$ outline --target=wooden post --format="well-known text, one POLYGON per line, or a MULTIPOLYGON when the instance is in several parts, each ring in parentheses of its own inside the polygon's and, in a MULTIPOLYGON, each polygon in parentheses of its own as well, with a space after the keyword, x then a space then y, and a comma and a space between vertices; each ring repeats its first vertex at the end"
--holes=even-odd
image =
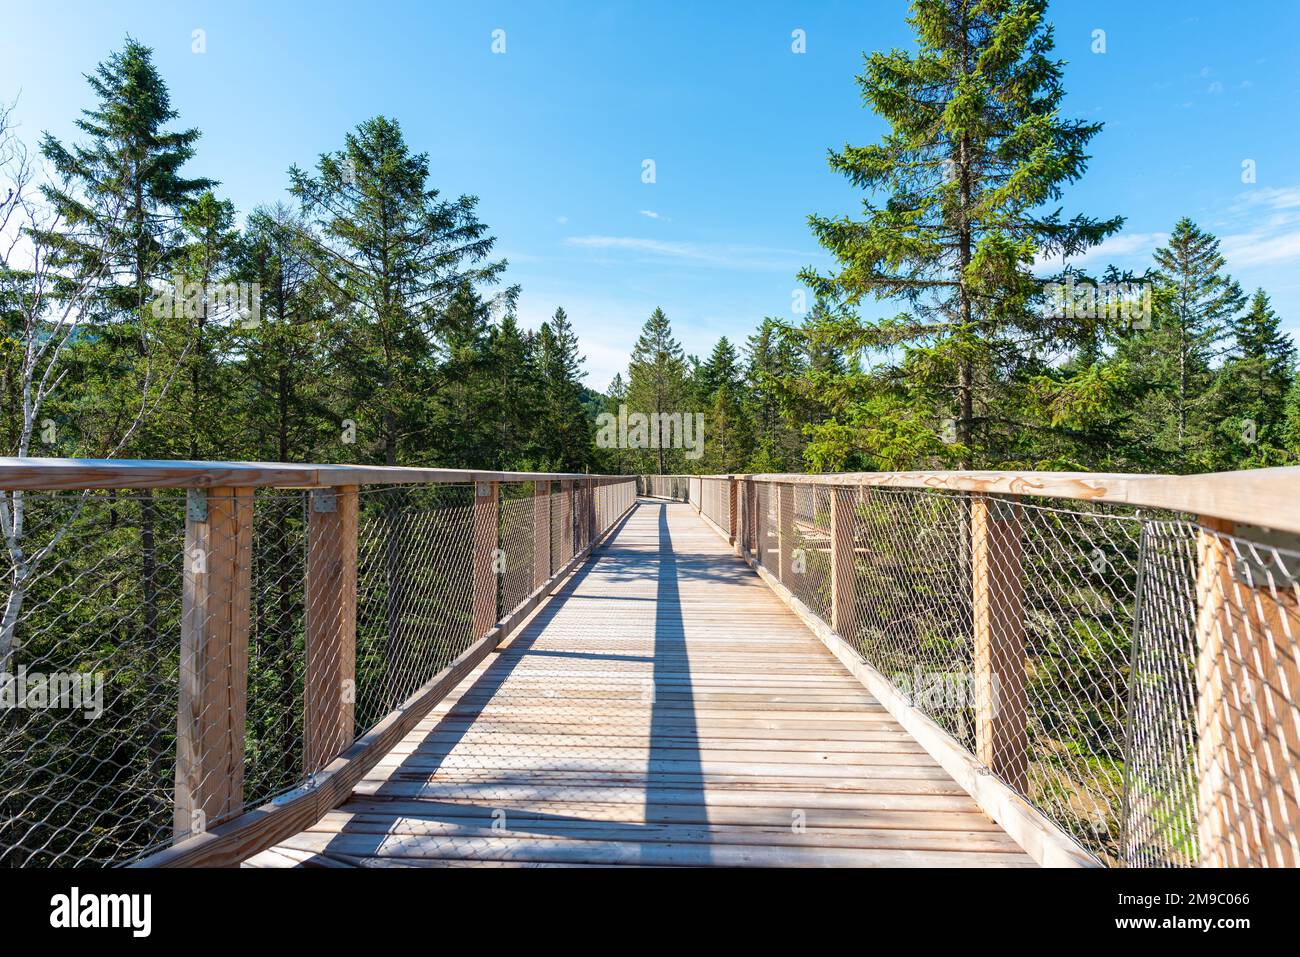
POLYGON ((736 544, 738 535, 738 480, 727 478, 728 512, 729 519, 728 523, 729 541, 733 546, 736 544))
POLYGON ((1234 576, 1235 551, 1223 536, 1237 533, 1233 522, 1203 517, 1198 537, 1197 632, 1198 823, 1201 866, 1227 867, 1300 865, 1296 842, 1300 827, 1300 794, 1295 778, 1296 755, 1300 753, 1300 708, 1294 697, 1300 686, 1300 665, 1297 661, 1300 613, 1294 589, 1279 581, 1271 588, 1268 575, 1247 565, 1234 576))
POLYGON ((971 499, 972 569, 974 639, 973 657, 975 685, 976 758, 1014 789, 1024 793, 1027 786, 1026 663, 1022 571, 1022 551, 1019 504, 976 494, 971 499))
POLYGON ((749 499, 749 519, 748 523, 749 543, 749 553, 756 558, 758 554, 758 534, 759 526, 758 503, 758 484, 752 480, 747 480, 749 499))
POLYGON ((542 587, 550 576, 551 569, 550 480, 534 481, 534 531, 533 542, 534 568, 533 585, 535 589, 542 587))
POLYGON ((832 629, 843 638, 851 639, 855 598, 854 489, 832 485, 831 490, 831 515, 830 519, 832 598, 831 607, 832 629))
POLYGON ((780 581, 789 587, 791 583, 793 550, 794 546, 794 487, 781 482, 774 487, 778 497, 778 527, 777 531, 779 555, 778 571, 780 581))
POLYGON ((325 766, 354 740, 356 598, 357 594, 357 533, 358 511, 357 485, 315 490, 310 493, 308 516, 305 603, 304 760, 304 771, 312 774, 325 766))
POLYGON ((475 495, 473 509, 473 547, 472 570, 473 592, 472 637, 475 641, 496 625, 499 576, 497 572, 499 486, 497 482, 475 482, 475 495))
POLYGON ((174 834, 179 837, 203 832, 224 818, 242 810, 248 659, 250 574, 252 553, 253 489, 219 487, 206 490, 190 490, 187 502, 180 644, 174 809, 174 834))

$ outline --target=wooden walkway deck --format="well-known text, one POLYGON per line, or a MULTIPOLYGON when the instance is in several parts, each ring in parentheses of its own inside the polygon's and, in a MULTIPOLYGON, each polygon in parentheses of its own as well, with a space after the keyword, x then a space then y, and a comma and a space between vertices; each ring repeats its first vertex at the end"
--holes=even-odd
POLYGON ((356 787, 349 801, 308 830, 246 862, 250 866, 663 865, 1033 866, 1031 860, 888 714, 688 505, 641 501, 609 542, 563 583, 554 597, 356 787))

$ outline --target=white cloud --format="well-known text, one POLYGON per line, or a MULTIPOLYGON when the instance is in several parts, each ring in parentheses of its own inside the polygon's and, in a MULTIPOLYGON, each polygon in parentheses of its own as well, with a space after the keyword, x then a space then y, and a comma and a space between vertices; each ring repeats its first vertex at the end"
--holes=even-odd
POLYGON ((669 218, 664 216, 656 211, 647 209, 638 210, 641 216, 656 220, 671 221, 669 218))
POLYGON ((723 244, 670 241, 633 237, 598 235, 567 237, 565 245, 590 250, 621 252, 656 259, 727 269, 794 272, 813 261, 822 259, 824 254, 741 244, 723 244))
POLYGON ((566 216, 562 215, 556 217, 556 223, 563 225, 568 223, 570 219, 566 216))

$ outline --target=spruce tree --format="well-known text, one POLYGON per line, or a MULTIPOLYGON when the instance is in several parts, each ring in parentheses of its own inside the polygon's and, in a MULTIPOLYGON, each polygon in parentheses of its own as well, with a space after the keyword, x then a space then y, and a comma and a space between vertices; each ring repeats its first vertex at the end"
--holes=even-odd
POLYGON ((184 210, 215 182, 182 175, 182 168, 193 156, 200 131, 167 129, 179 114, 172 108, 168 89, 152 62, 152 50, 129 37, 121 50, 113 53, 86 78, 98 102, 74 122, 87 139, 70 147, 46 132, 40 150, 56 176, 42 190, 60 222, 60 228, 37 237, 53 251, 56 265, 76 275, 102 274, 101 299, 88 317, 91 329, 76 359, 84 362, 77 403, 83 449, 92 454, 108 454, 130 432, 124 451, 143 457, 176 454, 166 431, 147 418, 132 429, 143 410, 155 408, 172 382, 175 366, 157 357, 164 328, 176 321, 174 299, 172 310, 151 310, 157 287, 173 282, 175 267, 184 247, 181 219, 184 210))
MULTIPOLYGON (((674 338, 669 320, 660 308, 656 308, 643 326, 632 352, 629 367, 628 402, 629 412, 653 416, 657 423, 661 415, 688 412, 685 407, 688 391, 686 359, 680 343, 674 338)), ((644 458, 651 459, 658 474, 666 474, 670 462, 681 468, 684 457, 681 453, 664 447, 667 442, 661 441, 658 448, 644 458)))
POLYGON ((1244 297, 1239 286, 1223 270, 1227 263, 1219 251, 1219 241, 1185 217, 1176 224, 1167 246, 1157 249, 1154 256, 1157 268, 1155 277, 1163 295, 1158 301, 1164 308, 1157 310, 1157 320, 1173 333, 1177 371, 1176 390, 1177 434, 1179 450, 1187 448, 1189 417, 1197 403, 1198 379, 1205 380, 1210 362, 1217 354, 1217 347, 1234 315, 1244 306, 1244 297))
POLYGON ((582 370, 584 359, 579 351, 577 337, 563 308, 557 308, 552 318, 544 325, 538 340, 541 381, 541 414, 540 419, 555 468, 565 471, 581 471, 590 467, 592 459, 593 439, 593 423, 583 403, 582 370))
POLYGON ((952 418, 962 466, 971 467, 997 458, 999 444, 1019 427, 991 411, 1018 378, 1017 356, 1077 334, 1068 323, 1047 321, 1031 307, 1041 288, 1031 270, 1035 257, 1078 255, 1120 227, 1122 219, 1064 218, 1058 206, 1064 187, 1085 173, 1086 147, 1101 125, 1060 118, 1062 62, 1052 58, 1053 29, 1045 20, 1046 0, 915 0, 908 21, 916 33, 917 49, 871 53, 858 80, 866 101, 889 126, 880 143, 831 151, 830 166, 868 193, 861 218, 812 216, 810 222, 819 242, 839 260, 839 269, 828 276, 806 269, 800 278, 826 300, 857 308, 867 297, 897 303, 902 312, 843 330, 840 344, 856 349, 894 349, 894 376, 911 379, 914 394, 931 405, 937 432, 941 419, 952 418))
MULTIPOLYGON (((397 121, 379 115, 346 134, 343 149, 320 156, 314 175, 295 167, 290 170, 291 189, 315 225, 314 259, 320 278, 339 308, 341 329, 334 353, 347 388, 344 412, 358 424, 357 446, 367 458, 390 465, 426 457, 420 439, 427 439, 426 426, 420 417, 427 400, 434 339, 465 282, 475 286, 498 282, 506 262, 489 260, 495 241, 477 215, 475 196, 446 200, 429 184, 428 155, 411 153, 397 121)), ((448 330, 443 338, 463 340, 464 330, 448 330)))

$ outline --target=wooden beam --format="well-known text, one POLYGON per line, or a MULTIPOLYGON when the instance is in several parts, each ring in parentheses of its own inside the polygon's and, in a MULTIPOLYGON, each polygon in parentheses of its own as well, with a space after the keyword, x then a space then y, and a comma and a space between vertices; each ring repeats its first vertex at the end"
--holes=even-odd
MULTIPOLYGON (((533 473, 353 465, 165 460, 98 460, 27 457, 0 457, 0 490, 55 490, 156 488, 275 487, 301 488, 369 484, 440 484, 485 481, 514 482, 553 478, 590 479, 586 473, 533 473)), ((615 481, 620 476, 600 476, 615 481)))
POLYGON ((728 499, 728 515, 729 543, 735 546, 738 535, 738 481, 730 479, 725 479, 728 499))
POLYGON ((1227 536, 1235 535, 1235 523, 1202 517, 1198 543, 1197 612, 1197 706, 1200 864, 1207 867, 1300 866, 1300 785, 1296 778, 1296 755, 1300 754, 1300 707, 1295 697, 1300 685, 1300 611, 1295 588, 1253 573, 1250 567, 1234 575, 1234 563, 1240 560, 1227 536))
POLYGON ((180 645, 180 682, 177 721, 174 815, 174 833, 178 838, 202 831, 242 809, 248 660, 250 571, 252 557, 253 489, 220 488, 190 491, 187 503, 180 645))
POLYGON ((974 636, 973 658, 975 686, 976 754, 978 760, 1017 791, 1027 792, 1028 750, 1026 715, 1026 664, 1020 507, 1016 502, 976 495, 971 501, 972 581, 974 636))
POLYGON ((548 479, 534 482, 534 498, 533 541, 534 569, 533 584, 534 588, 541 587, 551 575, 551 528, 550 524, 551 502, 550 489, 551 483, 548 479))
POLYGON ((305 611, 304 754, 304 770, 311 774, 328 765, 354 738, 358 491, 355 485, 311 492, 308 508, 305 611))
POLYGON ((496 482, 476 482, 472 516, 473 532, 472 578, 473 586, 472 638, 477 639, 492 629, 498 618, 498 587, 499 583, 498 562, 499 535, 498 524, 499 487, 496 482))
POLYGON ((830 489, 831 501, 830 534, 831 544, 831 625, 836 632, 848 639, 852 639, 854 630, 855 587, 856 581, 854 539, 855 526, 854 519, 855 489, 837 486, 830 489))

